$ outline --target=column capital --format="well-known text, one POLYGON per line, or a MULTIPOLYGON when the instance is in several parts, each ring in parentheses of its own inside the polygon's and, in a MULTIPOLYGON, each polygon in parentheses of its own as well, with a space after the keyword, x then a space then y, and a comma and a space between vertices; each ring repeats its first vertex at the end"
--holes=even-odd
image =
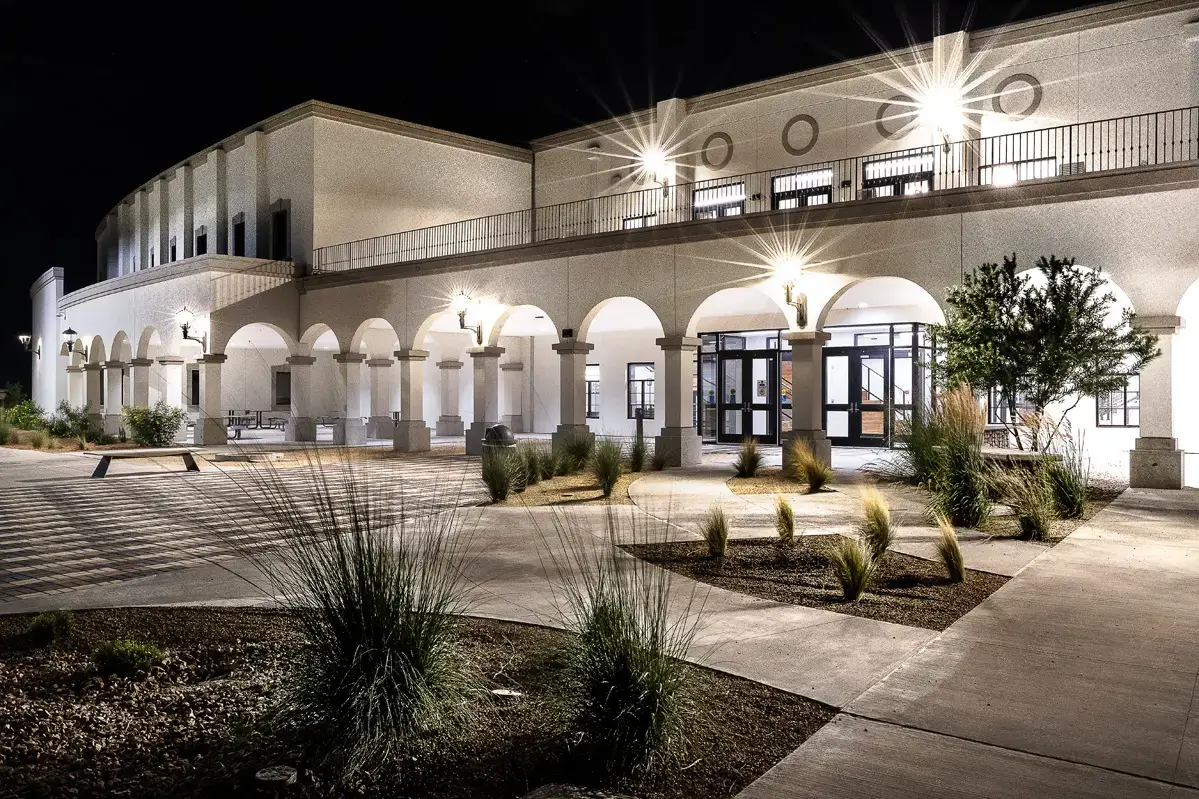
POLYGON ((503 347, 495 346, 482 346, 469 349, 468 351, 471 357, 477 359, 498 358, 507 350, 503 347))
POLYGON ((452 370, 461 369, 463 366, 463 362, 458 360, 451 360, 453 359, 437 362, 436 366, 440 369, 447 370, 452 370))
POLYGON ((228 357, 225 353, 208 353, 197 359, 197 363, 208 364, 222 364, 227 361, 228 357))
POLYGON ((523 371, 523 363, 519 362, 508 362, 506 363, 500 364, 500 371, 523 371))
POLYGON ((568 340, 558 343, 552 344, 550 347, 560 355, 583 354, 589 353, 593 350, 595 345, 584 341, 568 340))
POLYGON ((1180 332, 1185 326, 1184 320, 1178 316, 1138 316, 1133 317, 1133 325, 1146 330, 1159 336, 1166 335, 1174 335, 1180 332))
POLYGON ((285 363, 292 366, 310 366, 316 362, 316 358, 313 356, 290 356, 285 359, 285 363))
POLYGON ((129 361, 129 365, 132 367, 148 367, 153 365, 154 361, 153 359, 145 358, 134 358, 129 361))
POLYGON ((169 355, 157 358, 157 362, 162 365, 182 365, 185 361, 184 357, 179 356, 169 355))
POLYGON ((79 373, 83 373, 86 367, 80 366, 66 366, 66 372, 70 374, 79 373))
POLYGON ((361 363, 367 360, 367 355, 362 353, 354 352, 334 353, 333 360, 337 363, 361 363))
POLYGON ((100 362, 100 366, 105 369, 123 369, 128 365, 126 362, 110 360, 108 361, 100 362))
POLYGON ((373 358, 365 361, 366 365, 369 367, 389 367, 393 365, 393 360, 389 358, 373 358))
POLYGON ((86 363, 81 368, 85 371, 90 371, 97 372, 101 371, 101 364, 97 363, 86 363))
POLYGON ((698 349, 701 343, 701 339, 697 337, 679 336, 665 337, 656 339, 655 342, 662 350, 675 350, 682 351, 698 349))
POLYGON ((797 343, 803 343, 818 344, 822 345, 831 339, 831 334, 825 331, 794 331, 783 334, 783 340, 793 345, 797 343))
POLYGON ((424 350, 412 349, 401 349, 393 352, 395 359, 401 361, 422 361, 428 358, 429 352, 424 350))

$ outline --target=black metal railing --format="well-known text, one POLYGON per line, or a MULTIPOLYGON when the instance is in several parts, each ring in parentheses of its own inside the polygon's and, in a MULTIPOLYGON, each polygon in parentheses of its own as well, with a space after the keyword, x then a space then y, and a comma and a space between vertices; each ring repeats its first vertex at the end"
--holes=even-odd
POLYGON ((1009 185, 1034 180, 1199 160, 1199 106, 989 137, 683 183, 471 219, 314 249, 311 271, 318 274, 484 251, 532 243, 668 224, 852 201, 904 196, 960 188, 1009 185))

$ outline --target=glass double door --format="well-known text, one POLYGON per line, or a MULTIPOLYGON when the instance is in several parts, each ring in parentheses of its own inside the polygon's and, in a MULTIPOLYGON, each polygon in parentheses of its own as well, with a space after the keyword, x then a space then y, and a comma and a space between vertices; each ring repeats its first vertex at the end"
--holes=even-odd
POLYGON ((778 409, 777 390, 778 351, 774 350, 758 351, 719 352, 718 369, 718 381, 719 391, 717 409, 718 423, 717 440, 723 443, 739 443, 747 437, 753 437, 763 444, 777 444, 778 409))
POLYGON ((889 418, 887 396, 890 384, 890 359, 888 347, 854 347, 850 348, 827 348, 824 355, 825 419, 825 433, 834 445, 845 446, 886 447, 889 440, 889 418))

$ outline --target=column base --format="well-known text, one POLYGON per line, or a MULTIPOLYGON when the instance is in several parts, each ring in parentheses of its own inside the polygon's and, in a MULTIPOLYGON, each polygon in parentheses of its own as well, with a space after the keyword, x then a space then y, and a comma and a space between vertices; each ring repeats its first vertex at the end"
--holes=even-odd
POLYGON ((308 417, 292 417, 288 418, 285 427, 285 441, 292 442, 314 442, 317 438, 317 426, 314 418, 308 417))
POLYGON ((560 424, 551 437, 551 449, 556 453, 560 452, 572 442, 581 438, 585 438, 593 442, 595 437, 588 425, 576 425, 560 424))
POLYGON ((101 427, 104 433, 114 436, 119 434, 122 423, 122 416, 118 414, 105 414, 102 418, 101 427))
POLYGON ((1137 438, 1134 450, 1130 451, 1130 466, 1129 485, 1134 488, 1181 489, 1185 486, 1184 473, 1185 453, 1178 448, 1177 439, 1171 438, 1137 438))
POLYGON ((223 420, 202 417, 196 421, 193 431, 193 443, 202 446, 219 446, 228 444, 228 436, 227 429, 223 420))
POLYGON ((525 432, 523 426, 523 415, 504 415, 502 421, 502 423, 508 426, 513 433, 521 433, 525 432))
POLYGON ((395 421, 389 416, 371 416, 367 422, 367 437, 371 439, 391 439, 394 435, 395 421))
POLYGON ((401 420, 394 426, 393 449, 400 452, 425 452, 431 449, 431 431, 422 420, 401 420))
POLYGON ((442 416, 437 420, 436 427, 436 435, 441 436, 460 436, 464 435, 465 431, 464 423, 460 416, 455 415, 453 416, 442 416))
POLYGON ((694 427, 663 427, 660 433, 655 439, 655 455, 663 458, 667 466, 696 466, 701 463, 702 447, 702 442, 694 427))
POLYGON ((489 428, 499 423, 491 420, 484 422, 473 422, 465 433, 466 455, 482 455, 486 431, 489 428))
POLYGON ((362 446, 366 444, 367 438, 366 425, 360 417, 346 419, 340 418, 335 420, 333 428, 333 441, 335 445, 350 446, 362 446))
POLYGON ((831 466, 832 461, 831 456, 832 444, 827 438, 824 430, 793 430, 783 438, 783 466, 784 470, 790 466, 791 458, 791 441, 795 439, 801 439, 806 441, 814 454, 825 465, 831 466))

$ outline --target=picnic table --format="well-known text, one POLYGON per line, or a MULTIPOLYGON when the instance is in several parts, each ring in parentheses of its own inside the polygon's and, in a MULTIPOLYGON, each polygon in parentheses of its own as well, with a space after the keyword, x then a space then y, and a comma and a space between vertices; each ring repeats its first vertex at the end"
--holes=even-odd
POLYGON ((140 459, 164 457, 181 457, 188 471, 200 471, 195 461, 192 448, 184 447, 176 448, 150 448, 119 450, 110 450, 93 453, 100 455, 100 460, 92 474, 92 478, 101 478, 105 476, 112 460, 117 459, 140 459))

